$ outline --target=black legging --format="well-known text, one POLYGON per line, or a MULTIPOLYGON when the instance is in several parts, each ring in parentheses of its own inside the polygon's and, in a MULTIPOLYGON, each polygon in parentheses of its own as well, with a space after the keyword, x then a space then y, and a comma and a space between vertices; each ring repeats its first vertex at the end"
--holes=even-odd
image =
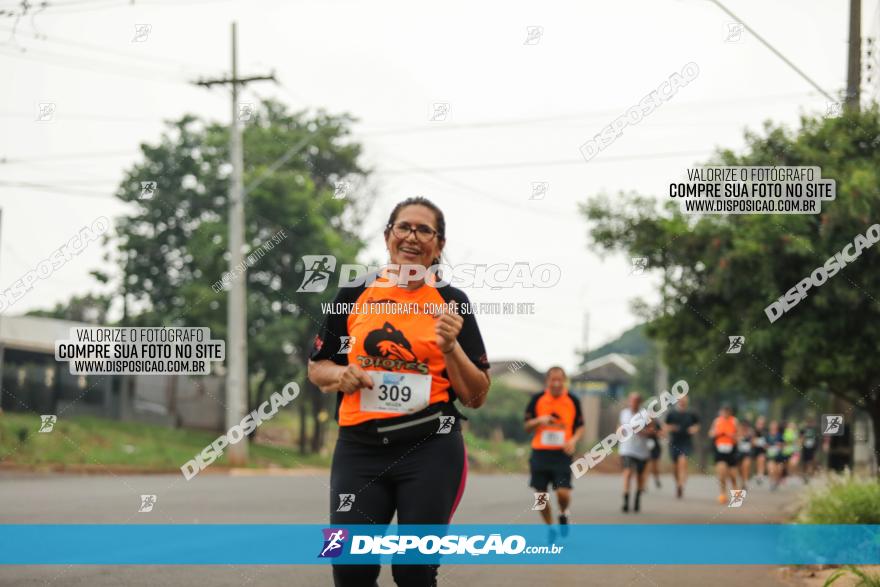
MULTIPOLYGON (((461 432, 456 430, 447 434, 435 434, 425 440, 397 446, 377 446, 340 438, 336 443, 331 470, 330 515, 332 525, 371 524, 388 525, 396 512, 398 524, 448 524, 463 492, 467 472, 465 448, 461 432), (350 511, 339 511, 340 494, 355 494, 350 511)), ((381 565, 333 565, 333 574, 335 587, 375 587, 381 565)), ((401 587, 428 587, 436 585, 438 565, 391 565, 394 582, 401 587)))

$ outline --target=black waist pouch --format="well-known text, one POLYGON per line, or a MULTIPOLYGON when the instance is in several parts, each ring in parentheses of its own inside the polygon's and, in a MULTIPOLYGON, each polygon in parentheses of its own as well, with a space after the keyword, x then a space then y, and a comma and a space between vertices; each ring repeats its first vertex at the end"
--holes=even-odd
POLYGON ((452 402, 437 402, 416 413, 400 417, 372 420, 358 425, 340 427, 339 436, 340 440, 354 441, 381 446, 411 444, 425 440, 436 434, 460 433, 461 421, 465 418, 452 402))

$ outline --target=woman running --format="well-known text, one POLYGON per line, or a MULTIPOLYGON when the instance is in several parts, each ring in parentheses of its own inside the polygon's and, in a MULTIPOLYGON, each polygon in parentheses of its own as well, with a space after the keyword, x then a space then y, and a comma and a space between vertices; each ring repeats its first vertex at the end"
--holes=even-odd
MULTIPOLYGON (((465 487, 467 458, 460 428, 461 415, 453 402, 457 399, 465 406, 476 408, 485 403, 490 383, 485 348, 473 313, 461 312, 461 304, 470 304, 464 292, 434 280, 428 268, 437 265, 446 242, 444 214, 428 199, 417 197, 400 202, 390 214, 383 236, 392 261, 388 269, 360 286, 339 288, 333 307, 351 310, 344 313, 326 315, 309 361, 309 379, 325 393, 336 393, 339 434, 332 461, 330 488, 330 522, 334 525, 371 524, 388 525, 396 513, 398 524, 449 524, 465 487), (343 336, 351 351, 340 352, 343 336), (403 286, 408 274, 417 276, 403 286)), ((376 586, 380 565, 333 565, 335 586, 376 586)), ((436 585, 437 565, 392 565, 392 576, 399 587, 436 585)))

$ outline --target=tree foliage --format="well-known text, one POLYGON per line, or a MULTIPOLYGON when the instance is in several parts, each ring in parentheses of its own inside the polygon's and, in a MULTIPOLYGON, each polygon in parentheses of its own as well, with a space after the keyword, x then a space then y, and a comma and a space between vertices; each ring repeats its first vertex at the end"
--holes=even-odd
MULTIPOLYGON (((248 366, 252 408, 291 379, 306 385, 305 368, 310 344, 322 317, 320 305, 333 293, 295 293, 303 276, 297 262, 306 254, 333 254, 340 263, 353 262, 363 244, 356 231, 369 203, 366 181, 369 172, 360 165, 361 146, 350 139, 351 117, 325 114, 288 113, 280 103, 266 100, 245 127, 243 135, 246 206, 245 255, 253 253, 247 275, 248 366), (335 183, 342 180, 352 186, 345 198, 334 198, 335 183)), ((144 159, 128 170, 116 196, 132 205, 132 212, 116 220, 115 248, 121 277, 117 286, 125 304, 123 324, 141 326, 178 325, 211 327, 212 338, 227 338, 227 288, 222 277, 229 270, 228 237, 228 198, 231 172, 228 127, 188 115, 172 123, 158 144, 141 144, 144 159), (141 182, 157 182, 152 197, 145 197, 141 182)), ((325 398, 310 386, 304 396, 310 404, 315 433, 310 448, 319 449, 321 424, 326 418, 325 398)))
POLYGON ((823 178, 836 179, 836 201, 823 202, 821 215, 683 215, 671 201, 657 210, 657 199, 629 193, 614 199, 602 195, 582 206, 593 242, 604 251, 648 258, 648 267, 662 275, 661 302, 655 306, 639 305, 649 322, 648 335, 664 342, 664 356, 672 371, 684 375, 694 389, 707 393, 739 392, 772 398, 784 393, 810 401, 830 393, 871 414, 876 430, 880 430, 880 363, 874 359, 880 330, 880 250, 870 248, 772 324, 763 310, 880 219, 880 115, 875 107, 861 113, 848 113, 838 118, 802 118, 797 131, 766 123, 761 133, 748 133, 745 152, 720 151, 711 164, 743 166, 821 166, 823 178), (728 336, 745 335, 745 344, 740 354, 727 354, 728 336))

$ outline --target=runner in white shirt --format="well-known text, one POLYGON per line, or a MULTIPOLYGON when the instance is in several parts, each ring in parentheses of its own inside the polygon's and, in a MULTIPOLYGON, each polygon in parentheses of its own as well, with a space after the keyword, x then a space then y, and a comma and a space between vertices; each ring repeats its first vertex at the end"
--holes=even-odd
MULTIPOLYGON (((638 433, 634 433, 626 440, 620 442, 619 451, 623 467, 623 484, 624 490, 622 512, 629 512, 629 501, 631 480, 635 471, 637 489, 633 506, 633 512, 640 512, 640 500, 645 484, 645 468, 650 455, 648 437, 652 431, 646 424, 638 433)), ((647 411, 641 407, 642 397, 636 392, 628 394, 627 407, 621 411, 619 421, 620 425, 632 425, 635 417, 635 422, 649 422, 647 411)), ((651 421, 651 426, 656 425, 651 421)))

